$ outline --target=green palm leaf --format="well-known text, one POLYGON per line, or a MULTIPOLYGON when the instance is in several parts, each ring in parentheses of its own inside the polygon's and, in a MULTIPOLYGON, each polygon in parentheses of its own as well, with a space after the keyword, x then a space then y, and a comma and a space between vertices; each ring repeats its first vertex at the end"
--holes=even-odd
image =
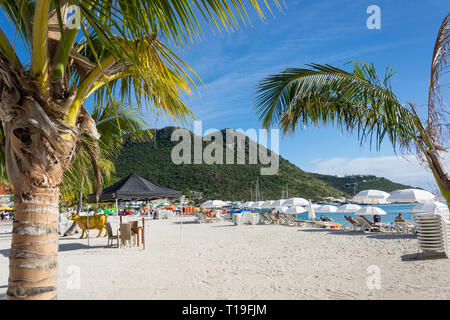
POLYGON ((270 127, 278 123, 285 132, 295 130, 298 125, 306 126, 310 125, 331 124, 349 132, 357 131, 361 141, 375 139, 378 148, 386 134, 394 145, 408 146, 411 140, 411 136, 415 130, 411 114, 408 109, 400 104, 391 89, 390 80, 393 75, 393 71, 388 69, 384 77, 380 78, 373 65, 369 65, 363 62, 352 62, 353 70, 349 72, 329 65, 310 64, 310 69, 288 69, 279 74, 270 76, 261 81, 257 89, 256 104, 258 113, 265 127, 270 127))

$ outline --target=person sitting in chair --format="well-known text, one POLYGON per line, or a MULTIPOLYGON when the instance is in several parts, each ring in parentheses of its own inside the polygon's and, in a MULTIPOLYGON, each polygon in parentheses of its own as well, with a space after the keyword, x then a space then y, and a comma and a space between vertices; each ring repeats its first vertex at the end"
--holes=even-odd
POLYGON ((347 218, 349 222, 351 222, 353 224, 357 224, 359 223, 355 220, 353 218, 350 214, 347 218))
POLYGON ((413 227, 415 226, 412 223, 405 219, 404 218, 400 212, 397 217, 396 217, 394 221, 397 223, 398 222, 403 222, 407 224, 408 226, 413 227))
POLYGON ((395 217, 395 222, 404 222, 406 221, 400 212, 396 218, 395 217))
POLYGON ((320 220, 322 221, 329 222, 333 222, 335 221, 331 219, 327 217, 326 217, 323 215, 321 215, 320 220))
POLYGON ((373 218, 373 222, 374 224, 379 226, 385 228, 389 229, 393 227, 392 224, 384 223, 382 223, 382 220, 380 215, 374 215, 373 218))
POLYGON ((381 224, 381 216, 379 215, 374 215, 373 218, 373 222, 379 224, 381 224))
POLYGON ((267 214, 270 219, 275 220, 279 220, 279 211, 275 214, 275 218, 272 214, 272 211, 269 211, 267 214))

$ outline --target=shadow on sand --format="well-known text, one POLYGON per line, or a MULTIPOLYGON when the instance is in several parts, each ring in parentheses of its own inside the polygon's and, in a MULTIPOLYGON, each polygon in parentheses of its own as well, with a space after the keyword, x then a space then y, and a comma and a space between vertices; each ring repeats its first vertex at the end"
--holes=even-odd
POLYGON ((174 221, 171 223, 176 224, 180 224, 178 225, 182 224, 184 225, 185 224, 200 224, 196 221, 192 221, 188 220, 186 221, 182 221, 184 222, 178 221, 174 221))
POLYGON ((9 257, 9 255, 10 249, 2 249, 1 251, 0 249, 0 254, 5 257, 9 257))
MULTIPOLYGON (((59 248, 58 250, 59 252, 66 251, 70 251, 84 249, 102 249, 115 248, 114 246, 100 245, 91 245, 89 246, 85 244, 75 243, 66 243, 62 244, 59 244, 59 248)), ((0 250, 0 255, 4 256, 5 257, 9 257, 9 255, 10 249, 4 249, 0 250)), ((75 239, 73 240, 77 240, 79 239, 75 239)))
POLYGON ((105 245, 91 245, 89 246, 85 244, 77 243, 65 243, 59 245, 59 252, 76 250, 85 249, 103 249, 112 248, 114 247, 109 247, 105 245))
POLYGON ((412 261, 421 261, 434 260, 447 259, 447 258, 444 253, 437 253, 430 256, 425 255, 423 252, 419 252, 421 253, 407 254, 403 255, 401 258, 402 261, 407 261, 405 262, 412 261))
POLYGON ((393 232, 361 232, 348 230, 346 231, 337 230, 321 229, 300 229, 299 232, 319 232, 326 233, 334 235, 367 236, 368 238, 381 239, 417 239, 416 235, 410 234, 404 234, 393 232))

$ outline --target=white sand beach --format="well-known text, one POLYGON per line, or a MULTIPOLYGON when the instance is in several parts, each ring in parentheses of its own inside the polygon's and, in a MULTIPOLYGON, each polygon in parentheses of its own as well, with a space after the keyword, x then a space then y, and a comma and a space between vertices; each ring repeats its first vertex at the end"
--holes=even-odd
MULTIPOLYGON (((90 248, 86 239, 78 239, 79 235, 67 238, 60 238, 58 299, 450 299, 450 259, 440 258, 427 259, 421 253, 416 260, 417 240, 411 236, 394 234, 368 234, 346 231, 292 227, 280 225, 242 225, 237 227, 228 222, 201 224, 195 223, 193 218, 185 218, 181 230, 179 218, 146 221, 146 251, 136 247, 106 248, 107 238, 96 239, 97 230, 91 231, 90 248), (379 266, 381 289, 369 289, 367 283, 369 275, 367 268, 372 265, 379 266), (69 274, 80 269, 79 288, 75 285, 77 277, 69 274)), ((0 299, 5 297, 8 280, 8 257, 11 238, 11 225, 1 224, 0 229, 0 299)))

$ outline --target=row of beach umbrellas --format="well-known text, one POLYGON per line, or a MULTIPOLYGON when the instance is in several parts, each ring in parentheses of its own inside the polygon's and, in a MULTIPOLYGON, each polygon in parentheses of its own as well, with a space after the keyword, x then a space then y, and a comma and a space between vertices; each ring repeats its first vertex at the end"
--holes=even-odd
MULTIPOLYGON (((435 201, 437 198, 431 193, 427 191, 419 189, 405 189, 395 191, 391 194, 383 191, 370 189, 372 190, 364 190, 360 192, 351 199, 357 204, 346 204, 338 207, 331 205, 322 205, 314 204, 310 201, 303 198, 294 198, 252 202, 245 202, 241 207, 256 209, 276 209, 282 213, 287 213, 296 214, 308 211, 310 216, 314 216, 314 212, 327 213, 341 212, 342 213, 354 213, 360 215, 384 215, 387 213, 380 208, 374 206, 375 204, 398 203, 411 203, 411 215, 415 212, 434 212, 438 210, 444 209, 448 206, 440 202, 435 201), (358 204, 371 204, 371 207, 360 207, 358 204), (420 203, 413 207, 416 202, 420 203)), ((224 201, 218 200, 209 200, 201 205, 205 208, 220 208, 228 205, 224 201)))

